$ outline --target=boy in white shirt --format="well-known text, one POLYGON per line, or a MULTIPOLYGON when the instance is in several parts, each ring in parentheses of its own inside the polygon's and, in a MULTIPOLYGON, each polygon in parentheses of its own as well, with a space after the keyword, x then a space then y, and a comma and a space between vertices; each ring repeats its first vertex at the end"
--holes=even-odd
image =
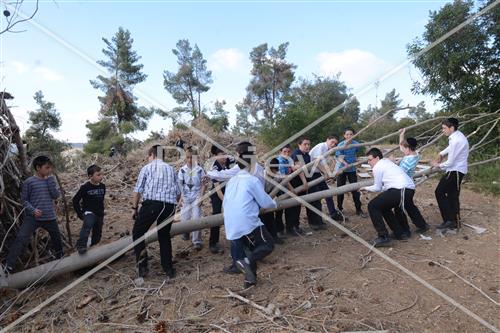
MULTIPOLYGON (((198 165, 197 160, 193 161, 193 149, 189 146, 185 152, 186 164, 178 171, 178 181, 181 192, 181 222, 199 218, 201 217, 201 198, 205 190, 205 186, 202 178, 206 175, 202 167, 198 165)), ((201 250, 202 246, 201 230, 191 232, 192 243, 197 251, 201 250)), ((184 240, 189 240, 189 233, 183 235, 184 240)))
POLYGON ((448 147, 439 153, 437 160, 432 163, 432 167, 438 167, 446 171, 445 175, 441 179, 435 191, 435 194, 441 214, 444 222, 436 228, 441 229, 455 229, 459 220, 460 208, 460 204, 459 199, 461 183, 468 170, 469 143, 463 133, 458 130, 459 124, 457 118, 448 118, 442 121, 442 133, 449 138, 449 143, 448 147), (447 160, 443 162, 444 156, 448 156, 447 160))
POLYGON ((381 151, 377 148, 372 148, 367 152, 368 160, 368 164, 372 167, 374 179, 374 185, 360 189, 372 192, 383 192, 369 202, 368 207, 369 214, 374 227, 378 233, 378 237, 374 241, 374 247, 390 246, 391 241, 384 223, 384 220, 394 232, 396 239, 405 239, 401 223, 394 216, 393 209, 399 206, 403 206, 413 220, 420 212, 413 202, 413 198, 415 186, 411 178, 398 166, 388 159, 384 159, 381 151))
POLYGON ((250 143, 244 142, 237 146, 239 172, 228 181, 226 188, 223 204, 224 223, 227 239, 231 241, 231 253, 233 260, 240 271, 245 274, 244 287, 246 288, 257 283, 257 261, 262 259, 271 253, 275 247, 272 237, 259 218, 259 208, 276 208, 276 203, 265 191, 258 178, 252 175, 252 169, 255 168, 256 160, 250 143), (248 257, 246 251, 250 254, 248 257))

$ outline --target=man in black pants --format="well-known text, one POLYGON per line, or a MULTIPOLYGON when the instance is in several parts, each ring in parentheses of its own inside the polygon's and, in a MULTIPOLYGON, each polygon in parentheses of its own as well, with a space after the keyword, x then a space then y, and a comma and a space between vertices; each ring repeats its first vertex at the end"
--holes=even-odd
POLYGON ((432 167, 438 167, 446 171, 445 175, 441 179, 435 191, 435 194, 443 221, 443 223, 436 228, 441 229, 456 229, 459 221, 460 207, 459 199, 461 183, 468 170, 469 143, 463 133, 458 130, 459 124, 457 118, 448 118, 442 121, 442 133, 449 138, 449 143, 448 147, 439 153, 437 160, 432 163, 432 167), (443 163, 443 158, 448 154, 448 159, 443 163))
MULTIPOLYGON (((210 198, 212 207, 212 214, 214 215, 222 213, 222 205, 225 187, 220 186, 220 181, 212 180, 213 185, 217 192, 211 194, 210 198)), ((211 152, 212 156, 217 158, 212 166, 212 170, 220 171, 222 170, 229 169, 230 165, 230 160, 226 156, 222 150, 217 147, 214 144, 211 148, 211 152)), ((220 226, 215 226, 210 229, 209 246, 209 250, 214 254, 223 253, 219 246, 220 226)), ((238 271, 235 267, 233 271, 238 271)))
MULTIPOLYGON (((155 145, 148 150, 148 159, 149 163, 141 169, 134 191, 133 200, 132 198, 134 212, 133 217, 135 221, 132 232, 133 239, 134 241, 140 238, 148 231, 152 224, 156 222, 158 226, 174 214, 176 205, 180 197, 180 190, 177 183, 177 176, 175 170, 169 165, 162 160, 163 156, 163 148, 159 145, 155 145), (141 196, 143 200, 140 210, 138 212, 138 206, 141 196)), ((172 251, 170 231, 171 229, 171 221, 168 221, 162 228, 158 230, 158 239, 160 247, 160 254, 162 267, 167 277, 172 278, 176 275, 172 262, 172 251)), ((138 277, 145 277, 148 272, 148 259, 145 241, 143 240, 134 246, 138 270, 138 277)))
POLYGON ((368 164, 372 167, 374 179, 374 185, 360 189, 372 192, 384 191, 369 202, 368 207, 369 214, 374 227, 378 233, 378 237, 374 241, 374 247, 390 246, 391 241, 384 223, 384 219, 394 232, 396 239, 406 239, 401 223, 396 218, 393 212, 394 207, 402 206, 415 223, 421 228, 426 228, 426 224, 418 209, 413 202, 413 198, 415 186, 411 178, 398 166, 388 159, 384 159, 381 151, 376 148, 372 148, 367 152, 368 160, 368 164))

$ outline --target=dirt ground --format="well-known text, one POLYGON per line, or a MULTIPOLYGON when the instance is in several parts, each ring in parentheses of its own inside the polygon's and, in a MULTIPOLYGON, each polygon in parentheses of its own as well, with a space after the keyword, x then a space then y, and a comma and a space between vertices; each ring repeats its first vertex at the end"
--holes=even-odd
MULTIPOLYGON (((212 255, 206 245, 199 253, 177 235, 172 241, 177 275, 173 280, 166 281, 160 265, 158 244, 149 244, 150 273, 141 286, 135 284, 135 260, 130 252, 73 289, 13 330, 17 332, 310 332, 342 332, 384 330, 388 332, 489 332, 485 327, 409 276, 333 226, 324 231, 311 231, 307 225, 303 208, 302 225, 307 233, 304 237, 286 239, 259 267, 257 286, 243 291, 243 275, 226 275, 222 270, 230 261, 228 241, 223 240, 224 254, 212 255), (230 292, 237 293, 262 308, 246 304, 229 296, 230 292)), ((416 202, 432 229, 427 234, 432 240, 424 240, 414 233, 409 241, 396 241, 393 247, 381 249, 384 253, 500 330, 500 307, 459 278, 466 279, 496 302, 500 302, 499 245, 499 204, 496 198, 464 189, 461 196, 463 222, 487 228, 484 234, 477 234, 467 227, 454 235, 438 236, 434 227, 441 222, 433 193, 437 180, 432 179, 419 186, 416 195, 416 202)), ((108 186, 108 205, 102 243, 109 243, 129 233, 132 226, 129 200, 135 171, 131 170, 125 179, 108 186)), ((2 325, 12 321, 58 291, 84 272, 63 275, 35 289, 18 300, 2 325)), ((345 200, 346 213, 351 216, 344 225, 369 242, 376 236, 370 220, 355 216, 351 198, 349 194, 345 200)), ((77 238, 81 222, 72 220, 73 239, 77 238)), ((16 296, 15 291, 1 293, 2 303, 16 296)), ((208 230, 204 230, 204 240, 208 240, 208 230)), ((363 196, 365 208, 369 197, 363 196)), ((71 183, 70 177, 66 176, 64 182, 71 183)), ((204 210, 209 211, 208 201, 204 210)))

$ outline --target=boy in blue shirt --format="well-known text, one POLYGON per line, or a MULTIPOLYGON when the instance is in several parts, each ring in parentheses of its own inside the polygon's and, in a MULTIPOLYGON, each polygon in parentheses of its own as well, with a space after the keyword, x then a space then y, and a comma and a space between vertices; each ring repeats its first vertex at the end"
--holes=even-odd
POLYGON ((274 248, 274 243, 272 237, 259 218, 259 212, 260 208, 276 208, 276 203, 264 190, 258 178, 251 174, 252 170, 256 163, 250 143, 244 142, 239 144, 236 150, 239 158, 238 165, 241 170, 234 176, 229 181, 226 186, 226 190, 223 202, 224 223, 226 234, 226 238, 231 241, 231 252, 232 258, 239 270, 245 274, 244 287, 246 288, 256 284, 257 278, 257 261, 261 260, 272 252, 274 248))
MULTIPOLYGON (((338 170, 357 161, 357 154, 359 151, 359 146, 336 151, 335 155, 338 161, 336 168, 338 170)), ((337 187, 345 186, 347 179, 351 184, 357 182, 356 168, 352 165, 337 176, 337 187)), ((358 144, 357 140, 351 140, 355 132, 352 128, 349 127, 344 130, 344 140, 340 142, 337 146, 338 147, 346 146, 352 144, 358 144)), ((362 210, 361 206, 360 193, 359 191, 352 191, 353 200, 355 205, 357 215, 365 219, 367 216, 362 210)), ((342 213, 343 209, 344 194, 339 194, 337 197, 337 207, 342 213)))

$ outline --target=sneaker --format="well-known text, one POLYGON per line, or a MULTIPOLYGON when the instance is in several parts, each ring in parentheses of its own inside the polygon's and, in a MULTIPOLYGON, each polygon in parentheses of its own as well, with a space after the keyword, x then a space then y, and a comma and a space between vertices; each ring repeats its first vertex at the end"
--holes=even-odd
POLYGON ((235 274, 239 274, 241 273, 239 269, 237 268, 235 264, 231 264, 230 266, 223 268, 223 272, 227 274, 231 274, 231 275, 235 274))
POLYGON ((215 244, 213 245, 209 245, 209 249, 212 254, 219 254, 223 253, 223 252, 218 245, 219 244, 215 244))
POLYGON ((282 232, 277 232, 278 239, 279 238, 281 239, 286 238, 287 234, 287 233, 280 231, 282 232))
POLYGON ((138 267, 138 276, 143 278, 147 276, 149 272, 149 270, 147 266, 148 265, 142 265, 138 267))
POLYGON ((290 229, 292 230, 287 230, 286 233, 287 236, 293 237, 297 237, 300 235, 296 233, 294 229, 290 229))
POLYGON ((82 255, 86 253, 87 252, 87 248, 85 247, 77 247, 77 251, 79 255, 82 255))
POLYGON ((430 226, 427 224, 425 224, 425 226, 421 228, 416 229, 416 232, 420 234, 422 234, 426 232, 430 229, 430 226))
POLYGON ((391 245, 391 239, 386 235, 384 236, 380 236, 373 241, 373 245, 376 247, 387 247, 391 245))
POLYGON ((457 223, 454 221, 446 221, 444 222, 438 226, 437 225, 437 229, 456 229, 457 227, 457 223))
POLYGON ((245 274, 244 283, 244 287, 247 288, 251 286, 256 284, 256 275, 252 269, 250 264, 248 263, 244 260, 237 260, 236 263, 237 268, 243 273, 245 274))
POLYGON ((356 215, 362 218, 366 218, 368 217, 366 213, 365 213, 361 210, 357 210, 356 213, 356 215))
POLYGON ((188 233, 183 233, 182 236, 182 240, 187 241, 191 238, 189 236, 191 235, 188 233))
POLYGON ((174 269, 173 267, 169 269, 165 272, 167 278, 172 279, 175 277, 176 273, 175 267, 174 269))

